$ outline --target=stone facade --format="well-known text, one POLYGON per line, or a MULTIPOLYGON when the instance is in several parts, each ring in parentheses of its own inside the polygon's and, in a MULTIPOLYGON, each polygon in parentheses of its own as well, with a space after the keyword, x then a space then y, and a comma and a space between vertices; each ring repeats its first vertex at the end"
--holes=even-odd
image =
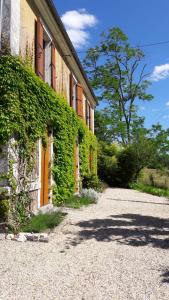
POLYGON ((1 17, 0 22, 1 46, 2 48, 3 44, 11 49, 11 53, 15 55, 19 55, 19 49, 20 29, 20 0, 14 0, 16 1, 8 0, 0 0, 0 15, 1 17))

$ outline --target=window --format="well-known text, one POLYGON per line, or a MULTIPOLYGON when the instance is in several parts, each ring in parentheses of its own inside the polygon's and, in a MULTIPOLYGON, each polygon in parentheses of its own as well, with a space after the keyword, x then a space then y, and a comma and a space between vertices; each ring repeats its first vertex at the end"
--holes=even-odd
POLYGON ((35 62, 36 66, 35 65, 37 75, 40 77, 51 86, 56 90, 56 80, 55 59, 55 48, 53 42, 52 44, 52 39, 46 28, 44 26, 42 22, 40 17, 37 18, 36 31, 36 60, 35 62))
POLYGON ((70 105, 76 112, 76 107, 77 91, 77 81, 73 74, 71 72, 70 77, 70 105))
POLYGON ((45 31, 44 32, 43 39, 43 43, 44 59, 44 81, 48 83, 51 87, 51 73, 52 75, 51 68, 51 55, 52 57, 51 48, 51 41, 49 37, 45 31))
POLYGON ((89 128, 90 126, 90 107, 88 101, 86 100, 85 110, 86 120, 86 124, 89 128))

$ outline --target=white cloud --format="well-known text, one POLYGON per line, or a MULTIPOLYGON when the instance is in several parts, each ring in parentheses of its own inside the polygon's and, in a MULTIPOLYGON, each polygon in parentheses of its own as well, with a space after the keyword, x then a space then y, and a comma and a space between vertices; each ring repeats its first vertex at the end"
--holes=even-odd
POLYGON ((169 107, 169 100, 167 103, 166 101, 166 106, 169 107))
POLYGON ((169 119, 169 115, 165 115, 164 114, 163 119, 169 119))
POLYGON ((61 18, 63 23, 65 26, 68 34, 72 42, 76 48, 81 48, 88 43, 90 36, 89 32, 85 29, 95 26, 98 22, 96 17, 94 15, 90 14, 83 7, 83 9, 68 11, 63 14, 61 18))
POLYGON ((165 64, 163 65, 155 66, 153 71, 150 77, 150 80, 154 81, 158 81, 166 78, 169 77, 169 64, 165 64))

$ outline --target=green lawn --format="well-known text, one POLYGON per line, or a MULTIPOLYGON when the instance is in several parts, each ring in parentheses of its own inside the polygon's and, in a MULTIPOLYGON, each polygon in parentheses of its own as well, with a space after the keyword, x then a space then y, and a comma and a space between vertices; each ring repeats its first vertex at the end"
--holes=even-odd
POLYGON ((165 197, 169 198, 169 189, 164 189, 151 186, 142 184, 143 183, 134 183, 130 185, 131 188, 139 191, 154 195, 161 197, 165 197))

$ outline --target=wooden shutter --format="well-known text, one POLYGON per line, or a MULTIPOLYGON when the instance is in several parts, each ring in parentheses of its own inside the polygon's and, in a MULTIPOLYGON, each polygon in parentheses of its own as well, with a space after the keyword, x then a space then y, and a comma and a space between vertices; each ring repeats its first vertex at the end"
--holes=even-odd
POLYGON ((83 89, 81 85, 79 84, 77 84, 77 94, 76 105, 76 109, 78 116, 82 118, 83 120, 83 89))
POLYGON ((70 84, 69 82, 70 89, 70 93, 69 91, 70 97, 69 95, 70 99, 70 106, 73 107, 73 99, 74 101, 73 96, 73 91, 74 81, 72 73, 70 73, 70 84))
POLYGON ((52 88, 56 91, 56 53, 54 44, 52 44, 51 47, 51 84, 52 88))
POLYGON ((88 108, 87 99, 85 102, 85 114, 86 122, 86 126, 88 123, 88 108))
POLYGON ((37 20, 36 37, 36 74, 44 80, 44 57, 43 36, 44 32, 43 25, 42 25, 40 17, 38 17, 37 20))
POLYGON ((89 120, 90 124, 89 122, 89 127, 92 131, 93 129, 93 118, 92 109, 90 105, 89 107, 89 113, 90 117, 89 120))

